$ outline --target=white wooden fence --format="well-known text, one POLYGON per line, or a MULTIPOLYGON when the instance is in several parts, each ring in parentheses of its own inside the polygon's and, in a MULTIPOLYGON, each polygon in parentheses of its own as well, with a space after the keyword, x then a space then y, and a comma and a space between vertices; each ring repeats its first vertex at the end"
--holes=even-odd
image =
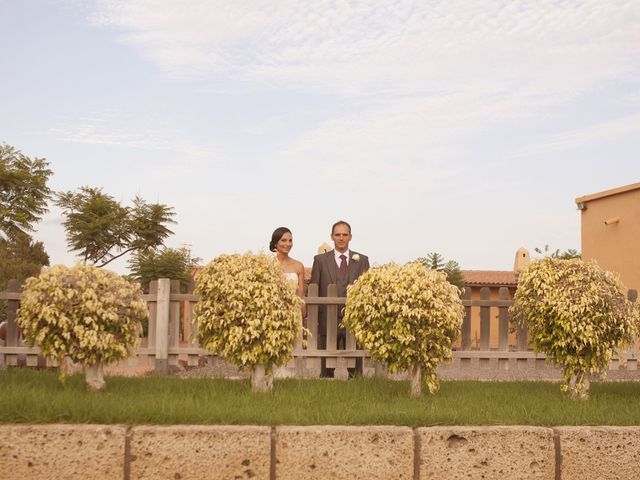
MULTIPOLYGON (((533 352, 530 347, 526 329, 520 328, 510 334, 510 320, 507 309, 512 305, 508 289, 504 287, 499 290, 498 299, 490 299, 489 288, 480 289, 480 300, 472 300, 469 289, 462 301, 466 311, 460 338, 457 340, 452 362, 439 368, 441 378, 460 379, 548 380, 560 378, 561 372, 547 364, 544 355, 533 352), (471 323, 473 309, 480 309, 479 336, 473 343, 471 323), (497 322, 491 321, 490 314, 497 309, 497 322), (497 345, 491 343, 497 332, 497 345)), ((162 279, 151 283, 150 293, 143 296, 149 307, 148 335, 143 338, 134 358, 128 361, 129 365, 142 362, 151 363, 156 372, 166 373, 175 365, 195 366, 203 363, 203 358, 211 358, 211 353, 199 347, 193 310, 199 297, 191 293, 179 293, 179 282, 162 279)), ((347 331, 345 345, 338 345, 338 310, 345 304, 345 298, 337 297, 335 286, 329 286, 329 297, 318 297, 318 286, 311 284, 305 299, 308 311, 307 328, 311 332, 305 347, 301 337, 294 344, 294 356, 283 373, 298 377, 320 377, 322 361, 333 371, 336 378, 348 378, 348 369, 356 366, 356 359, 362 359, 362 373, 366 376, 387 374, 385 368, 371 361, 367 351, 359 348, 352 334, 347 331), (327 312, 327 348, 319 349, 317 345, 318 333, 318 308, 325 304, 327 312)), ((0 292, 0 300, 7 300, 8 325, 5 346, 0 345, 0 364, 9 366, 18 365, 37 366, 54 365, 40 356, 38 347, 30 348, 23 343, 15 319, 20 297, 19 286, 12 280, 6 292, 0 292)), ((636 343, 620 354, 625 361, 614 359, 610 366, 609 378, 617 379, 640 380, 636 343)), ((636 302, 637 293, 631 289, 629 299, 636 302)))

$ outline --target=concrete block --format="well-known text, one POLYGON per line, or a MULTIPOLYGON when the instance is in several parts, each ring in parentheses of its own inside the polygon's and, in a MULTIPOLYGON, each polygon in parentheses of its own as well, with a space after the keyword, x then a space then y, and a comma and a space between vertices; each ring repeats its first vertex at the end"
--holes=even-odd
POLYGON ((500 426, 498 427, 439 427, 421 428, 417 430, 420 441, 420 476, 421 480, 442 479, 482 479, 486 480, 519 479, 544 479, 555 480, 555 449, 552 429, 538 427, 518 427, 500 426))
POLYGON ((239 426, 172 426, 168 427, 146 426, 132 428, 130 446, 130 477, 137 480, 154 479, 169 479, 192 480, 218 478, 268 480, 270 473, 271 445, 271 427, 239 426))
POLYGON ((413 479, 413 430, 407 427, 365 427, 319 426, 317 427, 278 427, 276 431, 276 476, 277 480, 300 479, 310 480, 317 479, 347 479, 352 480, 365 479, 369 480, 382 479, 413 479))
POLYGON ((566 480, 577 479, 581 480, 636 479, 640 477, 640 427, 606 427, 561 427, 554 429, 559 433, 562 456, 561 463, 561 479, 566 480))
POLYGON ((123 478, 126 428, 122 426, 100 425, 59 425, 0 425, 0 478, 9 480, 16 479, 44 480, 73 479, 110 480, 123 478))

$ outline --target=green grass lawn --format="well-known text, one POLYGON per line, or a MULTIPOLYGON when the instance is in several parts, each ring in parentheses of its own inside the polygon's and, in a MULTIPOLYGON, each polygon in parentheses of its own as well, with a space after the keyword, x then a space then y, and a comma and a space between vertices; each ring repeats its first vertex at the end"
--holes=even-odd
POLYGON ((107 388, 101 392, 87 392, 82 375, 70 376, 65 385, 60 383, 55 372, 26 369, 9 369, 0 372, 0 423, 46 423, 157 424, 312 425, 402 425, 414 427, 440 425, 640 425, 640 383, 597 383, 592 385, 591 398, 583 402, 575 402, 562 396, 558 384, 543 382, 501 382, 443 381, 439 392, 434 397, 426 393, 420 398, 410 399, 408 382, 358 378, 343 382, 328 380, 276 380, 274 391, 266 394, 251 393, 249 381, 217 379, 188 379, 154 376, 141 378, 107 377, 107 388))

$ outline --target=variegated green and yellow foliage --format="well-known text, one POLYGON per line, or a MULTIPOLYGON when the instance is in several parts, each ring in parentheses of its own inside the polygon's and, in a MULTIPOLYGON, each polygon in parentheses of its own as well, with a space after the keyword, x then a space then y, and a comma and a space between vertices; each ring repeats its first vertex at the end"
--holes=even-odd
POLYGON ((355 284, 348 289, 343 323, 354 335, 358 342, 368 349, 375 360, 386 363, 392 372, 413 368, 416 364, 422 367, 422 376, 431 394, 437 392, 439 384, 435 368, 442 362, 451 358, 452 343, 459 333, 464 313, 459 289, 448 282, 445 273, 429 269, 418 262, 401 266, 392 263, 381 267, 374 267, 360 277, 355 284))
POLYGON ((269 373, 273 367, 285 364, 291 356, 294 341, 302 327, 300 300, 292 283, 287 280, 274 257, 261 254, 249 254, 222 255, 210 262, 196 278, 196 292, 201 298, 195 308, 199 339, 203 347, 226 358, 232 363, 244 369, 251 369, 262 364, 269 373))
POLYGON ((73 267, 59 265, 43 269, 38 277, 28 278, 23 291, 17 321, 27 342, 32 346, 37 343, 43 355, 61 361, 66 355, 74 362, 91 365, 97 362, 110 363, 129 356, 139 341, 141 322, 148 314, 146 303, 142 300, 139 285, 128 281, 116 273, 84 264, 78 264, 73 267))
POLYGON ((564 369, 562 391, 580 399, 588 394, 588 376, 595 373, 604 375, 615 351, 631 339, 636 330, 638 311, 626 298, 624 285, 614 273, 602 270, 595 262, 585 262, 579 259, 565 260, 553 258, 547 258, 533 262, 520 276, 511 312, 520 324, 528 328, 535 350, 546 354, 548 360, 564 369))

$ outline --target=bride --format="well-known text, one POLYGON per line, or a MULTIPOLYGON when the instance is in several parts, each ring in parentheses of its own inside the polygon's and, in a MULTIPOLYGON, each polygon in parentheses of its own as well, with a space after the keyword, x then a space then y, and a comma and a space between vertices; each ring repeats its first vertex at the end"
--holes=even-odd
MULTIPOLYGON (((287 278, 296 283, 296 290, 299 297, 304 299, 304 267, 302 263, 290 257, 289 254, 293 244, 291 231, 285 227, 278 227, 273 233, 269 247, 271 252, 275 252, 276 256, 281 268, 285 274, 287 278)), ((306 305, 302 303, 302 317, 306 318, 306 305)))

